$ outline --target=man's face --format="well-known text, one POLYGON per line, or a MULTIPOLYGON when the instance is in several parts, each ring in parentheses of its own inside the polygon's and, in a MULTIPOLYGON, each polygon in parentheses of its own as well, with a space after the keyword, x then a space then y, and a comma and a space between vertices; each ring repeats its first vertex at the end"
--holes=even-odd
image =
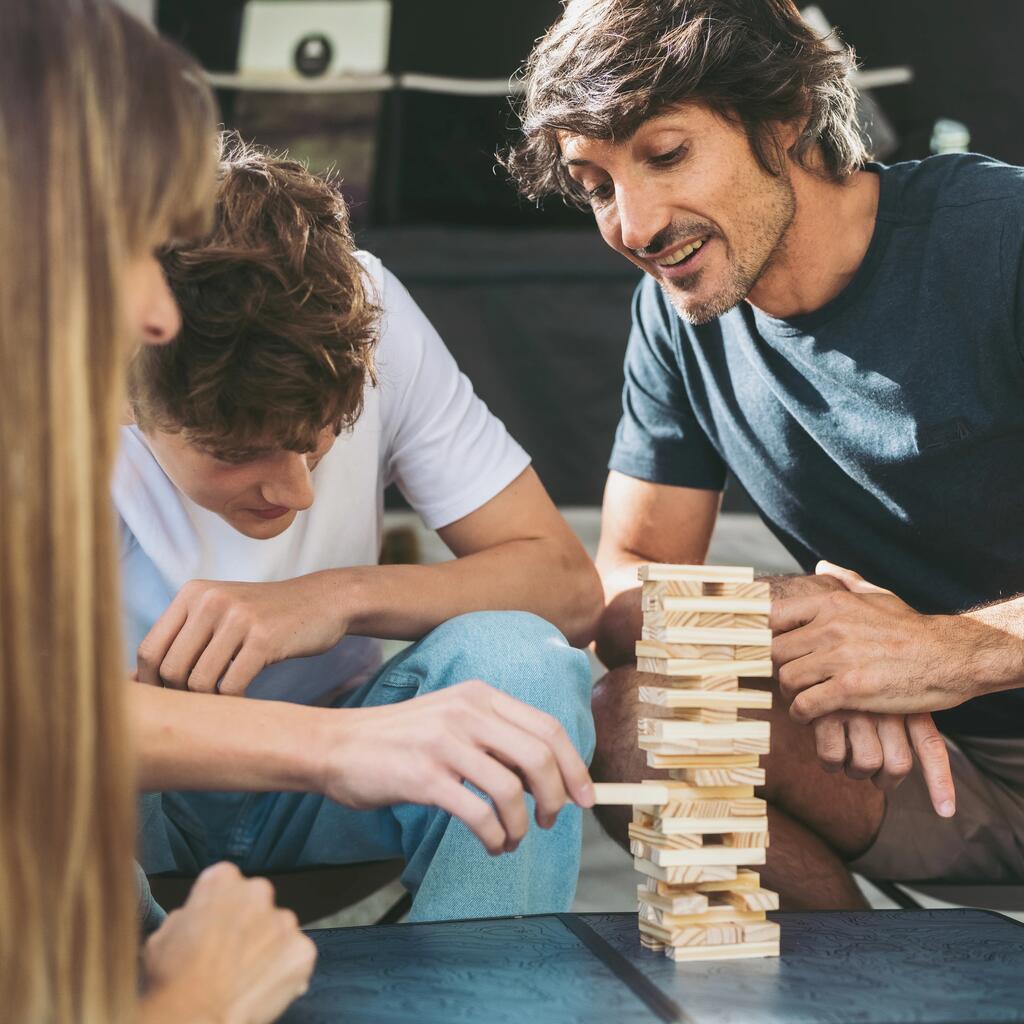
POLYGON ((746 298, 781 248, 795 211, 795 199, 788 175, 775 177, 764 171, 751 150, 746 133, 699 104, 685 104, 644 122, 633 136, 621 143, 562 133, 561 152, 571 175, 589 195, 598 226, 605 241, 658 281, 681 317, 694 324, 709 322, 746 298))
POLYGON ((312 452, 300 453, 278 448, 257 453, 243 461, 224 461, 189 442, 183 433, 166 433, 158 430, 146 431, 146 437, 159 464, 175 486, 195 503, 219 515, 235 529, 246 536, 256 539, 269 539, 280 535, 292 524, 298 511, 310 508, 314 499, 312 473, 319 461, 329 452, 337 437, 331 428, 320 432, 316 449, 312 452))

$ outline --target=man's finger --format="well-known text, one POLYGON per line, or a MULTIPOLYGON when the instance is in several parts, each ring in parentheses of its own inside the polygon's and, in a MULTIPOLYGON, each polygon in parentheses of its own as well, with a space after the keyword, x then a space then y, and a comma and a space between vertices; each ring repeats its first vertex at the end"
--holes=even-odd
MULTIPOLYGON (((798 696, 811 689, 816 690, 831 678, 831 669, 822 656, 813 653, 781 666, 777 673, 780 689, 784 696, 793 700, 795 706, 798 696)), ((827 711, 820 711, 811 717, 819 717, 827 711)), ((839 710, 839 707, 827 709, 828 711, 839 710)), ((801 721, 810 721, 808 717, 801 721)))
POLYGON ((805 626, 813 622, 819 611, 822 599, 826 593, 782 598, 771 603, 770 624, 772 632, 776 635, 805 626))
POLYGON ((841 771, 847 756, 847 742, 844 721, 837 715, 830 715, 815 721, 813 725, 817 755, 825 771, 835 773, 841 771))
POLYGON ((878 734, 876 717, 863 714, 855 714, 848 717, 846 723, 846 731, 850 750, 846 765, 846 773, 848 777, 859 780, 872 778, 882 769, 884 762, 882 746, 878 734))
POLYGON ((843 584, 846 589, 855 593, 874 593, 891 594, 892 592, 868 582, 859 573, 824 560, 820 560, 816 566, 815 574, 829 576, 836 579, 843 584))
POLYGON ((950 766, 948 749, 930 714, 920 713, 906 716, 907 731, 921 766, 922 772, 935 810, 941 817, 951 817, 955 812, 955 789, 950 766))
POLYGON ((160 686, 162 682, 159 672, 162 663, 169 649, 186 621, 188 612, 186 601, 175 599, 153 625, 138 647, 137 654, 137 667, 136 672, 138 681, 146 684, 160 686))
POLYGON ((581 807, 591 807, 594 801, 593 784, 586 766, 558 719, 525 703, 496 690, 491 690, 492 706, 503 718, 530 733, 550 747, 559 768, 562 783, 569 796, 581 807))
POLYGON ((776 665, 780 667, 801 658, 813 653, 819 641, 816 635, 819 631, 810 626, 804 626, 779 634, 773 638, 771 648, 772 658, 776 665))
POLYGON ((907 734, 905 717, 900 715, 879 715, 877 719, 878 736, 882 746, 884 763, 882 768, 872 780, 877 787, 884 791, 894 790, 910 772, 913 766, 913 754, 907 734))

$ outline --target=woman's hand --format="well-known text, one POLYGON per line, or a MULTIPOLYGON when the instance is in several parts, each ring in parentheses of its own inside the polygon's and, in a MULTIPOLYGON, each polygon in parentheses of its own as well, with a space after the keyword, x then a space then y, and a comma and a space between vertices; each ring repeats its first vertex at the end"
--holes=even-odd
POLYGON ((279 1017, 288 1005, 306 991, 317 955, 312 941, 299 930, 297 918, 291 911, 275 908, 273 888, 265 878, 247 879, 230 863, 220 863, 205 870, 197 879, 184 907, 171 913, 160 929, 151 936, 144 948, 144 970, 147 993, 142 1004, 141 1021, 146 1024, 268 1024, 279 1017))

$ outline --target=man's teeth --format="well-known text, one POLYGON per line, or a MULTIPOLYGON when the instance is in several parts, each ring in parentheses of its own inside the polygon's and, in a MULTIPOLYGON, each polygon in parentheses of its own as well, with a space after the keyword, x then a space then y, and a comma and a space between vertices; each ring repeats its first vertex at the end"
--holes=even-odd
POLYGON ((699 239, 676 251, 675 251, 662 260, 657 262, 657 265, 664 267, 674 266, 690 255, 701 247, 707 239, 699 239))

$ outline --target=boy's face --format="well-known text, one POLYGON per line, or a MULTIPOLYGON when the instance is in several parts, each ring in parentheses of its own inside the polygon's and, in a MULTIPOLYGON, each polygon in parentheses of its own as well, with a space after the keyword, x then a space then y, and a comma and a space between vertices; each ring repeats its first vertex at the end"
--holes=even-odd
POLYGON ((337 438, 333 429, 325 429, 320 433, 315 451, 301 453, 280 449, 267 450, 237 463, 224 461, 189 442, 182 433, 166 433, 158 430, 146 431, 146 437, 160 466, 178 489, 197 504, 217 514, 243 535, 256 539, 270 539, 283 533, 293 522, 297 513, 310 507, 315 499, 312 473, 318 463, 330 450, 337 438))
POLYGON ((681 316, 691 323, 707 323, 746 298, 781 247, 795 211, 795 200, 788 174, 770 176, 756 160, 745 132, 699 104, 689 102, 648 120, 626 141, 602 140, 564 133, 560 140, 563 159, 571 175, 589 195, 598 228, 607 243, 657 280, 681 316))

